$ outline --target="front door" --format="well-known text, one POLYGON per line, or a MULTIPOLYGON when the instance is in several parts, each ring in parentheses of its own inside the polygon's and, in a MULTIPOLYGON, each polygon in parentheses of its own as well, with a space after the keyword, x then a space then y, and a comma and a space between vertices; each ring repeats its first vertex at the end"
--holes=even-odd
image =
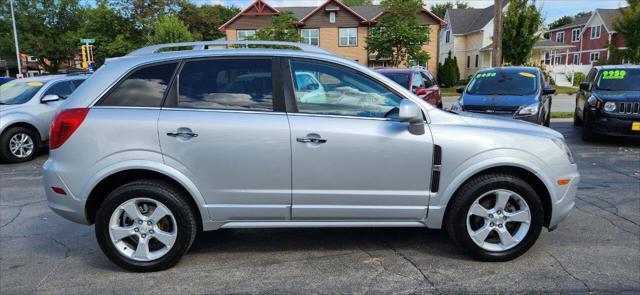
POLYGON ((291 130, 292 158, 292 220, 367 221, 413 221, 425 218, 428 201, 433 144, 431 135, 428 131, 422 135, 414 135, 408 132, 408 124, 399 122, 397 118, 401 97, 376 80, 345 67, 325 62, 301 60, 291 60, 291 78, 296 111, 288 113, 291 130), (300 84, 302 75, 315 77, 300 84), (320 85, 309 85, 309 80, 320 85))
POLYGON ((273 108, 280 95, 274 89, 273 61, 268 58, 235 59, 203 59, 186 61, 175 81, 174 86, 160 115, 158 128, 161 146, 165 163, 179 170, 192 180, 204 197, 210 214, 215 221, 244 220, 287 220, 290 216, 291 192, 291 159, 289 127, 286 113, 273 108))

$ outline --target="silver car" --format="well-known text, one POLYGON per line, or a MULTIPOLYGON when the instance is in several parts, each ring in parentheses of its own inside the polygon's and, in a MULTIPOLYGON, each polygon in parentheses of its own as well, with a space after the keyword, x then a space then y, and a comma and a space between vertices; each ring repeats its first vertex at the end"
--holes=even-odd
POLYGON ((525 253, 535 242, 543 227, 554 229, 573 209, 580 174, 562 135, 548 128, 522 122, 479 115, 463 116, 435 108, 380 74, 315 47, 289 43, 227 41, 160 45, 140 49, 125 57, 109 60, 73 94, 51 126, 51 153, 42 170, 49 207, 62 216, 81 224, 95 224, 96 237, 103 252, 116 264, 133 271, 154 271, 172 267, 189 250, 197 232, 228 228, 341 227, 423 227, 447 230, 453 240, 471 255, 485 261, 506 261, 525 253), (320 85, 303 85, 295 77, 311 74, 320 85), (278 49, 240 48, 236 45, 278 45, 278 49), (311 92, 324 99, 300 100, 311 92), (169 47, 178 47, 184 51, 166 52, 169 47))
POLYGON ((40 147, 45 147, 48 140, 50 123, 61 104, 87 77, 87 75, 52 75, 14 80, 0 86, 0 161, 12 163, 27 161, 33 159, 40 147))

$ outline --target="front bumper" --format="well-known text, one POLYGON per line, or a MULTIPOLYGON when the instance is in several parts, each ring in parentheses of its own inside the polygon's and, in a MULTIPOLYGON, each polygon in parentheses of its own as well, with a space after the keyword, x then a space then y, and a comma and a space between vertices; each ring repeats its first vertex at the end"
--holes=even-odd
POLYGON ((636 131, 632 130, 632 126, 633 122, 640 122, 640 116, 623 116, 611 115, 597 111, 590 110, 585 122, 593 133, 612 136, 633 137, 640 138, 640 131, 636 131))
POLYGON ((575 206, 575 200, 580 180, 580 175, 577 169, 577 165, 573 164, 569 166, 559 167, 553 167, 560 171, 556 175, 555 179, 570 179, 569 183, 565 185, 559 185, 554 182, 554 192, 555 198, 552 199, 552 212, 548 227, 552 230, 554 228, 568 216, 570 212, 575 206))
POLYGON ((44 190, 46 194, 48 206, 57 214, 69 220, 83 224, 90 224, 85 215, 85 202, 75 196, 64 182, 55 171, 55 164, 52 160, 48 160, 43 164, 42 171, 44 183, 44 190), (53 191, 52 187, 62 188, 66 194, 60 194, 53 191))

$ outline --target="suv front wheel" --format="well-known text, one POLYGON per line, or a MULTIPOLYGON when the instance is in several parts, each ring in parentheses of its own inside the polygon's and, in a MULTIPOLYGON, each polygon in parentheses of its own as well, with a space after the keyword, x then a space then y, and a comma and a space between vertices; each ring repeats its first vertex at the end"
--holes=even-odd
POLYGON ((39 146, 39 138, 36 133, 29 129, 24 127, 12 127, 4 131, 0 137, 0 159, 5 162, 10 163, 16 163, 29 161, 36 157, 39 146))
POLYGON ((192 210, 179 191, 169 184, 154 180, 143 180, 129 183, 118 188, 108 195, 98 211, 96 217, 96 237, 103 252, 114 263, 128 270, 140 272, 164 270, 175 265, 188 250, 191 246, 195 238, 197 230, 196 219, 192 210))
POLYGON ((466 183, 456 195, 447 213, 446 224, 447 231, 456 244, 469 251, 472 256, 485 261, 507 261, 515 258, 526 252, 536 241, 541 231, 544 217, 544 213, 541 201, 535 190, 526 182, 515 176, 507 174, 490 174, 477 177, 466 183))

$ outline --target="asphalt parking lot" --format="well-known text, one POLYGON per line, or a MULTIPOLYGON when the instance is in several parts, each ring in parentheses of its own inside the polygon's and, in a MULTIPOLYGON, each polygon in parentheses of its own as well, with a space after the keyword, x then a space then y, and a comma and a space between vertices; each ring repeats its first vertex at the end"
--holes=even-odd
POLYGON ((555 232, 543 232, 535 246, 522 257, 507 263, 483 263, 472 260, 453 245, 444 232, 424 229, 321 229, 223 230, 202 234, 191 250, 177 266, 167 271, 142 274, 126 272, 112 264, 99 250, 92 227, 74 224, 56 215, 47 207, 41 183, 40 165, 47 159, 45 154, 32 163, 13 165, 0 165, 0 287, 2 294, 31 293, 184 293, 510 293, 530 291, 597 293, 623 292, 640 293, 640 143, 608 140, 596 143, 585 143, 580 140, 579 131, 568 122, 553 122, 552 127, 564 134, 575 155, 583 178, 578 194, 577 207, 555 232))

